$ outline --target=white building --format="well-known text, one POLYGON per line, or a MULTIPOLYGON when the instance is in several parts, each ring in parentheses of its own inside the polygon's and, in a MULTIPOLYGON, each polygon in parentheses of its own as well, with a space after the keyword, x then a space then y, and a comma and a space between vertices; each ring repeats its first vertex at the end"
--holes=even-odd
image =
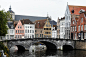
POLYGON ((13 24, 13 22, 8 22, 7 28, 8 27, 7 33, 5 39, 6 40, 14 39, 15 37, 15 30, 13 24))
POLYGON ((21 21, 24 26, 25 33, 24 36, 25 34, 24 38, 35 38, 35 24, 34 24, 28 19, 25 19, 21 20, 21 21))
POLYGON ((60 23, 60 39, 64 39, 65 37, 65 18, 61 18, 60 23))
POLYGON ((70 37, 70 30, 71 18, 71 12, 70 12, 68 4, 67 5, 65 13, 65 39, 69 39, 70 37))
POLYGON ((56 22, 53 20, 48 21, 50 22, 52 29, 51 27, 52 31, 52 36, 50 37, 55 38, 57 38, 57 22, 56 22))
POLYGON ((52 38, 57 38, 57 31, 56 27, 52 27, 52 38))

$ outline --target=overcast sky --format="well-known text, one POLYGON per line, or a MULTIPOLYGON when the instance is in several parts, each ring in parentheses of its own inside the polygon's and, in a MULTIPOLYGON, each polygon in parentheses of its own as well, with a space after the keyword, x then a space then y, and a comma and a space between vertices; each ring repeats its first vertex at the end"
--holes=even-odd
POLYGON ((52 17, 53 20, 57 21, 58 17, 60 17, 58 18, 64 17, 65 12, 67 4, 68 1, 68 5, 80 5, 78 6, 82 5, 80 6, 86 6, 86 0, 0 0, 0 7, 1 5, 0 10, 3 9, 5 9, 5 11, 8 11, 10 6, 10 4, 13 11, 14 11, 16 15, 22 15, 35 16, 39 16, 46 17, 47 15, 48 12, 48 15, 52 17))

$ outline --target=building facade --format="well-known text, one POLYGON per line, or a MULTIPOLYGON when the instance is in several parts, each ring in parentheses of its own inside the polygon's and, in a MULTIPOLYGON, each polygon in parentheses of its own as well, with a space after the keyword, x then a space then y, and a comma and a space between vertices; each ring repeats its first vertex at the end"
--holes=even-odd
POLYGON ((7 26, 8 28, 7 33, 4 40, 8 40, 16 38, 15 37, 15 29, 13 23, 14 22, 7 22, 7 26))
POLYGON ((24 27, 24 32, 25 30, 24 37, 25 38, 35 38, 35 24, 33 23, 28 19, 25 19, 21 20, 21 22, 24 27))
POLYGON ((86 39, 86 10, 81 9, 79 12, 80 14, 80 16, 77 22, 77 35, 78 37, 77 38, 81 40, 82 40, 86 39))
POLYGON ((51 38, 57 38, 57 22, 56 22, 53 20, 49 20, 49 21, 51 25, 51 31, 52 29, 51 34, 52 32, 51 38))
POLYGON ((71 36, 70 39, 77 40, 78 40, 77 37, 77 23, 78 17, 76 17, 75 13, 74 15, 74 10, 72 10, 71 21, 71 25, 70 30, 71 34, 70 32, 71 36))
POLYGON ((86 9, 86 6, 81 6, 69 5, 67 4, 66 10, 65 13, 65 39, 69 39, 70 37, 70 30, 71 22, 71 18, 72 10, 74 9, 75 12, 74 13, 78 18, 79 16, 79 11, 82 9, 86 9))
POLYGON ((52 32, 52 28, 48 18, 47 17, 47 21, 46 21, 44 26, 43 29, 43 37, 46 38, 51 38, 52 37, 52 33, 50 32, 52 32))
POLYGON ((58 17, 57 24, 57 38, 60 38, 60 19, 58 17))
POLYGON ((37 20, 34 22, 35 26, 35 38, 43 38, 43 28, 47 19, 42 19, 44 20, 37 20))
POLYGON ((65 39, 65 17, 64 17, 60 19, 60 39, 65 39))
POLYGON ((24 32, 24 27, 21 22, 20 20, 19 20, 15 28, 15 39, 20 39, 24 38, 25 30, 24 32))

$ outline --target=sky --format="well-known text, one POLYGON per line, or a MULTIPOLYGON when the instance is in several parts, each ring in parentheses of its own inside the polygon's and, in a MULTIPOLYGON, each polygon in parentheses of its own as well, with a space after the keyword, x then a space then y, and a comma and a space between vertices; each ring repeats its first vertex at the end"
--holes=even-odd
POLYGON ((60 17, 58 18, 64 17, 67 4, 68 1, 68 5, 73 5, 86 6, 86 0, 0 0, 0 10, 5 9, 3 10, 8 11, 10 6, 10 4, 13 11, 14 11, 16 15, 20 15, 33 16, 47 17, 47 13, 49 17, 50 15, 52 19, 53 20, 57 21, 58 17, 60 17))

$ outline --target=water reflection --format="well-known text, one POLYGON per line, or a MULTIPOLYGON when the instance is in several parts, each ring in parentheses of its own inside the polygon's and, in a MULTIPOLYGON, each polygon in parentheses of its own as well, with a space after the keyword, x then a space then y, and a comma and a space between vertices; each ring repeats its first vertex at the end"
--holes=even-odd
POLYGON ((54 50, 49 50, 45 51, 38 51, 34 53, 35 52, 30 53, 29 51, 21 52, 17 52, 19 51, 12 53, 10 53, 10 57, 86 57, 86 51, 82 50, 78 50, 66 51, 54 50))

